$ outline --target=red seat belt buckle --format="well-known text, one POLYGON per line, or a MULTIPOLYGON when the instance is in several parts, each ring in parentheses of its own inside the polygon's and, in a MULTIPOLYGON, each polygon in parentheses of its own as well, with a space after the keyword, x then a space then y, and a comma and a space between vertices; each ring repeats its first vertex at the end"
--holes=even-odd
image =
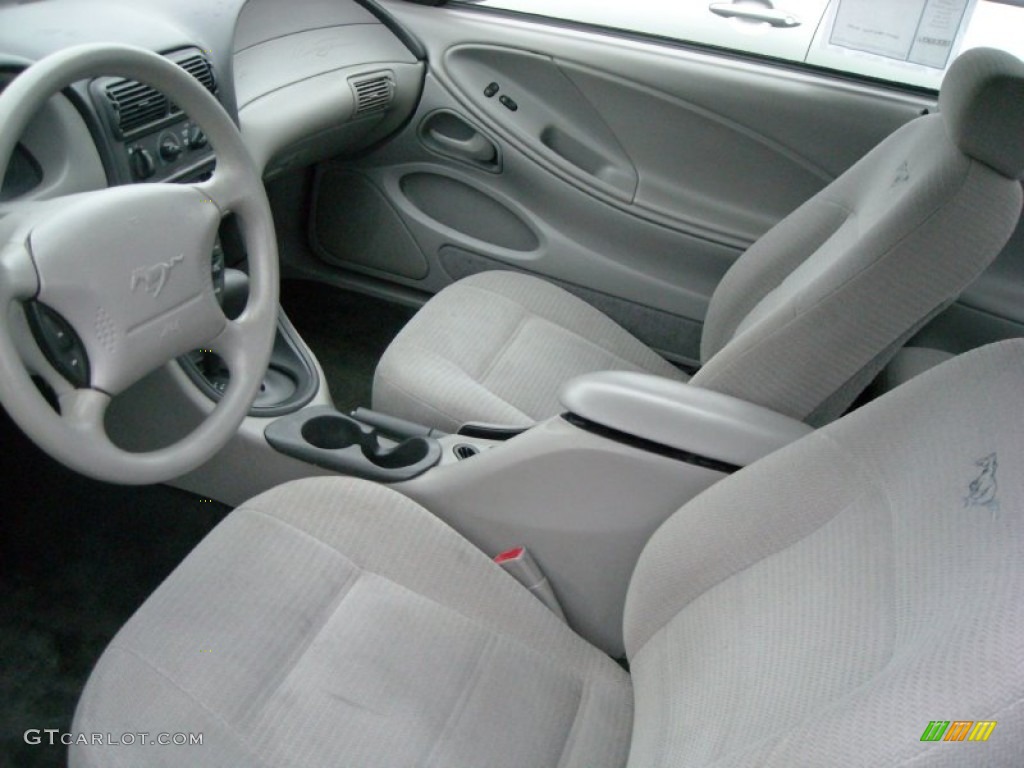
POLYGON ((558 617, 565 621, 565 615, 550 584, 539 567, 524 545, 504 551, 493 558, 496 563, 525 587, 558 617))

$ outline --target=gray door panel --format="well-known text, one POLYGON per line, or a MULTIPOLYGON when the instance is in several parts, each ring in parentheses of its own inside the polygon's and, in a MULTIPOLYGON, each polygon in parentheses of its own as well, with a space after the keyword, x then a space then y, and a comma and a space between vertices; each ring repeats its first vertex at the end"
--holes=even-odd
POLYGON ((918 114, 928 102, 881 99, 879 93, 812 82, 805 76, 711 60, 694 56, 644 53, 619 60, 595 50, 591 56, 598 66, 496 46, 458 45, 446 51, 438 78, 445 79, 482 119, 550 171, 653 220, 725 243, 746 247, 792 209, 819 190, 895 128, 918 114), (499 99, 511 97, 518 108, 513 113, 499 99), (501 87, 496 96, 486 96, 491 82, 501 87), (613 74, 633 70, 636 80, 613 74))
POLYGON ((555 280, 591 301, 668 357, 685 363, 697 360, 700 328, 711 293, 724 272, 754 239, 861 156, 891 131, 933 104, 923 97, 685 49, 457 9, 426 7, 394 0, 380 2, 421 39, 429 54, 430 69, 417 115, 393 141, 360 160, 328 162, 318 169, 311 240, 324 262, 430 294, 467 273, 495 267, 521 269, 555 280))

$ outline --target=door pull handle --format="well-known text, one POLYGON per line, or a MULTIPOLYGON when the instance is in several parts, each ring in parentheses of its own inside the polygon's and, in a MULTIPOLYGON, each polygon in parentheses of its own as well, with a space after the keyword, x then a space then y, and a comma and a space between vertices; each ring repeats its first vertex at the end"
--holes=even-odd
POLYGON ((492 142, 480 133, 475 133, 468 138, 464 139, 450 136, 434 128, 429 128, 429 136, 436 144, 450 152, 463 156, 480 163, 491 163, 495 161, 498 151, 492 142))

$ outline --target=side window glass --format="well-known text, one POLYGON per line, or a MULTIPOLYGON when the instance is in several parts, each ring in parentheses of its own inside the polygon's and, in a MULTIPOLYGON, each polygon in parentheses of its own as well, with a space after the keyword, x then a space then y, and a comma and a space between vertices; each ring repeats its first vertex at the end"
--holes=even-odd
POLYGON ((980 46, 998 47, 1024 58, 1024 0, 635 0, 611 2, 604 0, 458 0, 452 3, 489 7, 723 48, 936 90, 950 62, 965 49, 980 46))

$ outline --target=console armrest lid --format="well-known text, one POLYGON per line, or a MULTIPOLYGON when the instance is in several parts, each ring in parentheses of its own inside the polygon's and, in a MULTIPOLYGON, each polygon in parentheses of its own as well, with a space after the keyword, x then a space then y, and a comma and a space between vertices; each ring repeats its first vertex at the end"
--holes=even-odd
POLYGON ((721 393, 653 375, 620 371, 605 371, 576 377, 565 384, 560 395, 561 404, 575 415, 595 424, 676 449, 739 466, 745 466, 814 430, 807 424, 764 407, 721 393))

